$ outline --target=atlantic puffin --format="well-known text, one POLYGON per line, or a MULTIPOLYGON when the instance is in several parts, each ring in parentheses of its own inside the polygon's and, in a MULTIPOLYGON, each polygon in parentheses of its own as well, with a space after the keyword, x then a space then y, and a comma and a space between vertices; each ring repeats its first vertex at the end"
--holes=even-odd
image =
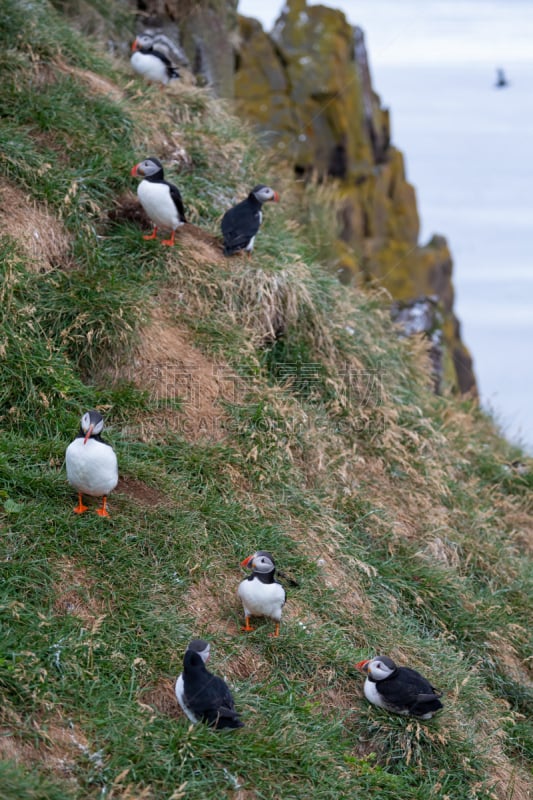
POLYGON ((221 222, 221 226, 224 242, 224 255, 230 256, 244 249, 250 256, 253 250, 255 238, 262 221, 262 207, 265 202, 273 201, 278 203, 279 197, 277 192, 268 186, 260 184, 254 187, 246 199, 235 205, 224 214, 221 222))
POLYGON ((367 675, 364 686, 364 695, 370 703, 394 713, 414 716, 424 720, 431 719, 436 712, 443 708, 440 698, 441 694, 419 672, 407 667, 398 667, 392 659, 386 656, 378 656, 359 662, 355 667, 367 675))
POLYGON ((275 565, 272 555, 266 551, 257 551, 257 552, 243 560, 241 566, 253 569, 251 575, 242 581, 238 588, 238 595, 242 602, 245 616, 245 625, 241 630, 250 631, 255 630, 250 624, 250 616, 264 616, 275 620, 275 631, 271 636, 278 637, 282 612, 286 599, 286 593, 284 588, 275 578, 275 565))
POLYGON ((116 455, 112 447, 101 438, 101 433, 104 427, 104 420, 100 413, 95 410, 90 410, 82 415, 79 433, 67 448, 65 462, 68 482, 78 491, 78 505, 74 508, 74 512, 80 514, 88 510, 87 506, 83 505, 83 494, 96 497, 102 497, 102 506, 95 512, 104 517, 110 516, 106 507, 107 497, 116 486, 118 482, 118 468, 116 455))
POLYGON ((151 81, 160 83, 164 85, 168 84, 171 79, 179 78, 180 74, 176 67, 173 67, 171 62, 167 55, 154 43, 153 37, 147 34, 141 34, 136 37, 132 44, 132 54, 130 58, 130 63, 134 71, 151 81))
POLYGON ((154 226, 152 233, 143 237, 147 240, 156 238, 159 227, 172 231, 169 239, 161 241, 163 245, 174 246, 176 228, 186 223, 185 212, 181 195, 176 186, 164 180, 164 171, 161 163, 156 157, 150 157, 132 167, 131 176, 142 178, 137 190, 138 197, 144 209, 154 226))
POLYGON ((209 657, 210 644, 203 640, 192 640, 189 644, 184 656, 183 665, 183 671, 176 681, 175 690, 176 696, 182 709, 192 723, 204 722, 209 726, 217 729, 242 727, 243 725, 235 708, 233 697, 225 681, 207 670, 205 663, 209 657))

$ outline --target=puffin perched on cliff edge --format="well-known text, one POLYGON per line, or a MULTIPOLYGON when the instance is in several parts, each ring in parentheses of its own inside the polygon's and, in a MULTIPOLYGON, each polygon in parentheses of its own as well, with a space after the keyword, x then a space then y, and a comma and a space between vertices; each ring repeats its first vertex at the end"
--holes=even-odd
POLYGON ((243 580, 238 587, 238 595, 242 602, 245 616, 245 625, 241 630, 250 631, 255 630, 250 624, 250 616, 264 616, 275 620, 275 631, 271 636, 278 637, 283 606, 286 600, 286 593, 284 588, 275 578, 275 565, 272 555, 266 551, 257 551, 257 552, 243 560, 240 566, 251 568, 252 572, 250 576, 243 580))
POLYGON ((74 508, 74 512, 80 514, 88 510, 87 506, 83 505, 83 494, 102 498, 102 507, 97 509, 96 513, 104 517, 109 516, 106 506, 107 496, 116 486, 118 482, 118 469, 117 458, 113 448, 102 439, 100 435, 104 427, 104 421, 100 413, 91 409, 82 416, 79 433, 66 450, 65 462, 68 482, 78 491, 78 505, 74 508))
POLYGON ((180 74, 177 68, 173 66, 170 60, 163 50, 157 47, 153 37, 147 34, 141 34, 136 37, 132 44, 132 54, 130 58, 130 63, 135 72, 149 80, 160 83, 164 85, 168 84, 170 80, 179 78, 180 74))
POLYGON ((425 720, 431 719, 437 711, 443 708, 440 698, 441 694, 417 671, 407 667, 398 667, 392 659, 386 656, 378 656, 358 662, 355 667, 367 675, 364 686, 364 695, 370 703, 394 713, 413 716, 425 720))
POLYGON ((207 670, 205 663, 209 657, 210 645, 204 640, 192 640, 189 644, 184 656, 183 667, 183 673, 177 678, 175 689, 177 699, 183 711, 193 723, 203 722, 216 729, 231 728, 238 728, 243 726, 235 707, 232 695, 225 681, 207 670))
POLYGON ((170 239, 162 240, 162 245, 173 246, 175 241, 175 232, 178 227, 186 223, 185 212, 181 195, 177 187, 164 179, 164 171, 161 163, 156 157, 150 157, 132 167, 131 176, 142 178, 137 190, 138 197, 146 213, 151 220, 154 226, 152 233, 142 237, 147 240, 156 238, 158 228, 160 227, 171 231, 170 239))
POLYGON ((224 255, 230 256, 244 249, 250 256, 253 250, 255 237, 259 230, 262 220, 262 205, 268 201, 279 202, 279 196, 277 192, 268 186, 261 184, 254 187, 246 199, 235 205, 224 214, 221 223, 221 227, 224 240, 224 255))

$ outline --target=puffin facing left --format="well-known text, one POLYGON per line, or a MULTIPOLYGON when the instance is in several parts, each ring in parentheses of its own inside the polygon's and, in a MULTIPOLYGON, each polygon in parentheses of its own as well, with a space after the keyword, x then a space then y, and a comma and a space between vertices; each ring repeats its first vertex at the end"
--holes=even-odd
POLYGON ((158 227, 171 231, 170 239, 163 240, 162 245, 173 246, 175 242, 175 233, 177 228, 186 222, 185 212, 181 195, 177 187, 164 179, 164 171, 161 163, 156 157, 150 157, 134 166, 131 171, 132 176, 142 178, 137 190, 138 198, 146 213, 151 220, 154 226, 151 234, 145 235, 144 239, 148 240, 156 238, 158 227))
POLYGON ((394 713, 413 716, 423 720, 430 720, 443 706, 440 700, 441 693, 436 690, 427 679, 415 670, 407 667, 398 667, 390 657, 384 656, 377 656, 371 659, 362 660, 355 667, 366 674, 364 689, 365 696, 370 703, 394 713))
POLYGON ((161 49, 158 49, 154 41, 153 37, 147 34, 141 34, 136 37, 132 45, 132 55, 130 59, 130 63, 135 72, 141 75, 147 79, 164 85, 168 84, 171 79, 179 78, 180 74, 176 68, 172 66, 171 61, 161 49))
POLYGON ((88 510, 87 506, 83 505, 83 494, 96 497, 102 497, 102 507, 98 508, 96 513, 104 517, 109 516, 106 506, 108 496, 118 483, 118 467, 116 454, 111 446, 102 440, 100 435, 104 427, 104 421, 100 413, 91 409, 82 416, 80 430, 77 436, 67 448, 65 461, 68 482, 78 491, 78 505, 74 508, 74 512, 80 514, 88 510))

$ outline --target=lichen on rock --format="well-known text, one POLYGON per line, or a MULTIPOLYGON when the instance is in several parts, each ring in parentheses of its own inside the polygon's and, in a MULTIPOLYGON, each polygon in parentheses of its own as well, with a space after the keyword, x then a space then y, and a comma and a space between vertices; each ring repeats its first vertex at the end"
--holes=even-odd
POLYGON ((463 392, 476 392, 471 358, 460 338, 459 324, 453 312, 452 260, 445 238, 435 235, 425 247, 418 243, 420 225, 415 189, 407 180, 403 154, 390 142, 390 119, 372 85, 368 58, 362 30, 349 24, 341 11, 321 6, 308 6, 305 0, 288 0, 270 36, 257 21, 241 17, 235 79, 237 109, 252 121, 266 139, 292 167, 298 176, 335 180, 338 188, 338 210, 339 246, 332 249, 334 260, 330 265, 345 284, 355 277, 366 282, 378 282, 390 292, 393 299, 409 302, 421 296, 436 296, 442 315, 443 361, 453 365, 445 377, 454 389, 463 392))

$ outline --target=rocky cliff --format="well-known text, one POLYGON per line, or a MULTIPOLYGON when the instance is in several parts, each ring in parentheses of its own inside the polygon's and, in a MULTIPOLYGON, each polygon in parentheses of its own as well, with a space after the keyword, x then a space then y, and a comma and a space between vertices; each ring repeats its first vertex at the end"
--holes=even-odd
MULTIPOLYGON (((403 154, 391 144, 390 116, 373 89, 363 31, 350 25, 342 12, 323 6, 308 6, 305 0, 289 0, 270 35, 256 20, 237 16, 237 0, 124 0, 115 7, 114 30, 107 25, 108 40, 126 55, 128 47, 124 37, 124 18, 116 12, 136 10, 136 31, 162 32, 183 53, 191 72, 201 84, 209 84, 217 95, 235 99, 239 112, 250 120, 278 155, 280 169, 284 162, 304 183, 312 179, 329 184, 328 198, 337 230, 331 250, 324 260, 343 282, 382 286, 390 292, 395 310, 404 309, 399 317, 402 325, 412 309, 425 302, 429 327, 423 329, 439 352, 436 387, 451 387, 463 393, 477 391, 470 357, 460 337, 460 325, 454 313, 452 262, 446 239, 436 235, 424 246, 419 243, 419 220, 415 190, 406 177, 403 154)), ((83 16, 83 28, 99 28, 103 38, 100 6, 87 4, 93 17, 83 16)), ((63 11, 69 9, 79 23, 78 0, 56 0, 63 11)), ((419 319, 406 323, 406 330, 417 329, 419 319)))
POLYGON ((426 246, 419 245, 419 220, 415 190, 406 178, 403 155, 391 142, 389 113, 373 90, 363 32, 349 24, 342 12, 323 6, 308 6, 305 0, 289 0, 271 34, 267 34, 256 20, 241 17, 234 90, 240 112, 250 118, 278 154, 290 164, 296 175, 334 181, 337 189, 338 240, 330 263, 344 282, 378 283, 386 288, 395 300, 408 306, 421 297, 436 298, 441 319, 443 348, 442 380, 463 392, 476 391, 470 356, 460 337, 459 323, 453 312, 452 260, 445 238, 435 235, 426 246))

